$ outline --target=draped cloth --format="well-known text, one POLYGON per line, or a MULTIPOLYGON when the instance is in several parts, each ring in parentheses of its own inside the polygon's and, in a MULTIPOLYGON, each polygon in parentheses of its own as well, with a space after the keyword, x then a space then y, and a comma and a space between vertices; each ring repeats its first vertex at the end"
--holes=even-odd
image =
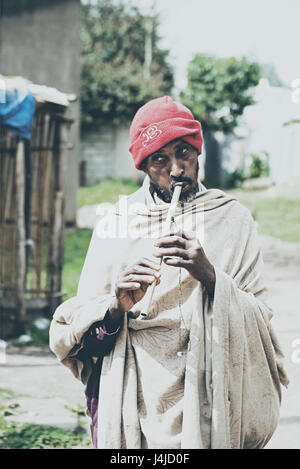
MULTIPOLYGON (((281 398, 281 384, 287 386, 288 380, 283 367, 283 356, 271 324, 272 311, 268 305, 263 273, 263 261, 255 224, 249 211, 232 197, 217 189, 206 189, 199 180, 199 190, 194 201, 178 205, 174 218, 177 228, 187 231, 199 239, 208 258, 215 268, 216 279, 214 299, 210 299, 203 285, 192 277, 186 270, 162 264, 160 284, 156 287, 149 316, 143 319, 140 313, 146 309, 148 294, 125 314, 122 327, 112 351, 103 358, 99 392, 98 421, 98 448, 144 448, 143 438, 145 433, 151 447, 169 447, 218 449, 263 448, 271 437, 278 423, 281 398), (177 350, 183 350, 183 356, 177 357, 177 350)), ((77 295, 61 304, 55 312, 50 329, 50 346, 61 362, 71 369, 72 373, 86 385, 95 363, 87 354, 82 343, 83 335, 95 321, 102 320, 115 295, 114 288, 119 273, 143 257, 152 258, 154 241, 160 235, 170 204, 154 203, 149 179, 146 175, 142 188, 118 201, 108 215, 101 215, 94 230, 79 283, 77 295)))

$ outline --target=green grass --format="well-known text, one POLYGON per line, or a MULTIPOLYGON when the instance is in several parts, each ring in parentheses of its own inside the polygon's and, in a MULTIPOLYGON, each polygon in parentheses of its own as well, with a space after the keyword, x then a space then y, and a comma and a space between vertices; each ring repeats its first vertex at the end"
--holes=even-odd
MULTIPOLYGON (((6 418, 16 415, 21 412, 19 404, 15 400, 16 394, 10 390, 0 388, 0 449, 40 449, 63 448, 71 448, 75 446, 87 447, 91 447, 90 437, 86 432, 82 425, 85 422, 77 420, 77 428, 73 431, 67 430, 54 426, 39 424, 27 423, 20 423, 6 418)), ((78 409, 69 409, 73 412, 76 412, 83 419, 82 409, 78 405, 78 409)))
POLYGON ((58 427, 47 425, 40 425, 29 423, 24 423, 8 422, 5 418, 0 416, 0 449, 33 449, 70 448, 74 446, 89 446, 89 440, 85 431, 81 429, 81 431, 67 431, 58 427))
POLYGON ((12 391, 7 389, 1 388, 0 389, 0 403, 4 400, 11 399, 15 397, 17 395, 12 391))
POLYGON ((119 195, 126 195, 130 194, 135 191, 140 187, 137 183, 133 181, 128 179, 122 180, 107 180, 95 185, 87 187, 82 187, 78 189, 77 196, 77 204, 78 208, 79 208, 85 205, 92 205, 101 203, 105 202, 114 203, 118 201, 119 195))
POLYGON ((68 298, 76 295, 79 278, 84 262, 90 241, 93 232, 89 230, 78 230, 67 233, 65 244, 65 251, 64 264, 62 278, 62 290, 68 293, 64 298, 65 301, 68 298))
POLYGON ((290 196, 280 196, 273 197, 266 195, 266 191, 250 191, 234 190, 229 192, 236 197, 240 202, 250 210, 254 218, 258 223, 258 232, 289 242, 300 242, 300 197, 291 198, 290 196))

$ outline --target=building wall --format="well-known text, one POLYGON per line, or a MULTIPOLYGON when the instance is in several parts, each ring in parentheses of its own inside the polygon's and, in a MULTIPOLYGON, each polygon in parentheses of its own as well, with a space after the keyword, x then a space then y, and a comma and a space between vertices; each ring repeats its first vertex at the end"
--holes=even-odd
POLYGON ((248 135, 246 139, 245 151, 247 155, 251 153, 258 153, 264 151, 269 152, 270 162, 271 177, 275 183, 289 182, 292 178, 300 178, 300 124, 294 124, 286 126, 283 124, 293 119, 300 119, 300 104, 292 101, 292 94, 290 89, 270 86, 263 81, 257 88, 255 99, 257 103, 245 109, 243 118, 243 122, 248 131, 248 135))
POLYGON ((84 165, 84 174, 83 178, 86 186, 92 185, 109 178, 119 179, 132 179, 140 182, 145 174, 135 168, 132 157, 128 150, 129 146, 129 125, 117 126, 100 126, 99 129, 86 132, 82 132, 80 147, 80 158, 84 165))
MULTIPOLYGON (((79 95, 80 81, 80 0, 2 0, 2 15, 0 19, 0 73, 4 75, 20 75, 38 84, 54 87, 63 92, 79 95)), ((66 202, 66 214, 68 222, 75 223, 76 211, 76 193, 78 185, 79 137, 79 100, 70 106, 70 112, 75 121, 71 129, 70 140, 74 147, 69 153, 66 202)))

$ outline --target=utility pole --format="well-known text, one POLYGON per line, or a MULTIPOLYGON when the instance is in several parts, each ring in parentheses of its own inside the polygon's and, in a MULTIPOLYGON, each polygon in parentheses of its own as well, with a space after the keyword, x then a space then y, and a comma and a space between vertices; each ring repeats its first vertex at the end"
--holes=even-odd
POLYGON ((146 17, 145 20, 145 29, 146 33, 145 38, 145 43, 144 64, 144 77, 145 81, 150 81, 151 73, 152 51, 152 39, 153 25, 153 21, 152 17, 146 17))

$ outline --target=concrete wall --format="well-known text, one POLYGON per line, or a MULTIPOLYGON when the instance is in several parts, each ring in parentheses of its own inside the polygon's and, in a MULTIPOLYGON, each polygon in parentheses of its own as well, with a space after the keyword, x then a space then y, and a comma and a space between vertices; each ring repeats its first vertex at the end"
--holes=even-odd
MULTIPOLYGON (((300 124, 296 123, 286 126, 282 124, 295 119, 300 121, 300 103, 293 102, 291 89, 269 86, 265 79, 256 88, 254 99, 255 104, 246 108, 240 120, 241 125, 235 130, 235 134, 225 135, 220 132, 216 132, 213 139, 215 146, 214 151, 216 158, 210 161, 210 165, 206 165, 207 173, 213 181, 213 185, 226 185, 226 180, 232 171, 249 168, 251 154, 259 154, 265 151, 269 154, 270 174, 271 179, 277 184, 284 183, 297 182, 300 177, 300 124), (216 181, 212 179, 215 175, 216 181)), ((204 142, 211 145, 209 140, 204 142)))
MULTIPOLYGON (((79 97, 80 79, 80 0, 2 0, 2 15, 0 19, 0 73, 4 75, 20 75, 38 84, 54 87, 63 92, 74 93, 79 97)), ((76 208, 76 193, 78 185, 79 131, 79 100, 71 105, 70 111, 75 120, 71 131, 70 140, 75 148, 69 152, 66 205, 67 222, 75 222, 76 208)))
POLYGON ((255 97, 256 103, 252 106, 246 107, 243 118, 243 122, 248 131, 248 135, 246 139, 245 150, 246 154, 254 153, 258 153, 262 151, 268 151, 270 158, 270 167, 272 179, 277 183, 289 182, 291 179, 300 177, 300 124, 293 124, 285 127, 283 124, 293 119, 300 119, 300 104, 293 102, 291 90, 283 88, 269 86, 267 82, 263 80, 257 88, 255 97))
POLYGON ((140 182, 144 177, 144 173, 137 171, 134 165, 132 157, 128 150, 129 146, 129 125, 117 126, 108 125, 110 126, 101 126, 98 130, 94 130, 86 132, 82 132, 80 147, 80 156, 81 162, 84 162, 85 170, 85 184, 89 186, 97 183, 109 178, 129 178, 140 182))

